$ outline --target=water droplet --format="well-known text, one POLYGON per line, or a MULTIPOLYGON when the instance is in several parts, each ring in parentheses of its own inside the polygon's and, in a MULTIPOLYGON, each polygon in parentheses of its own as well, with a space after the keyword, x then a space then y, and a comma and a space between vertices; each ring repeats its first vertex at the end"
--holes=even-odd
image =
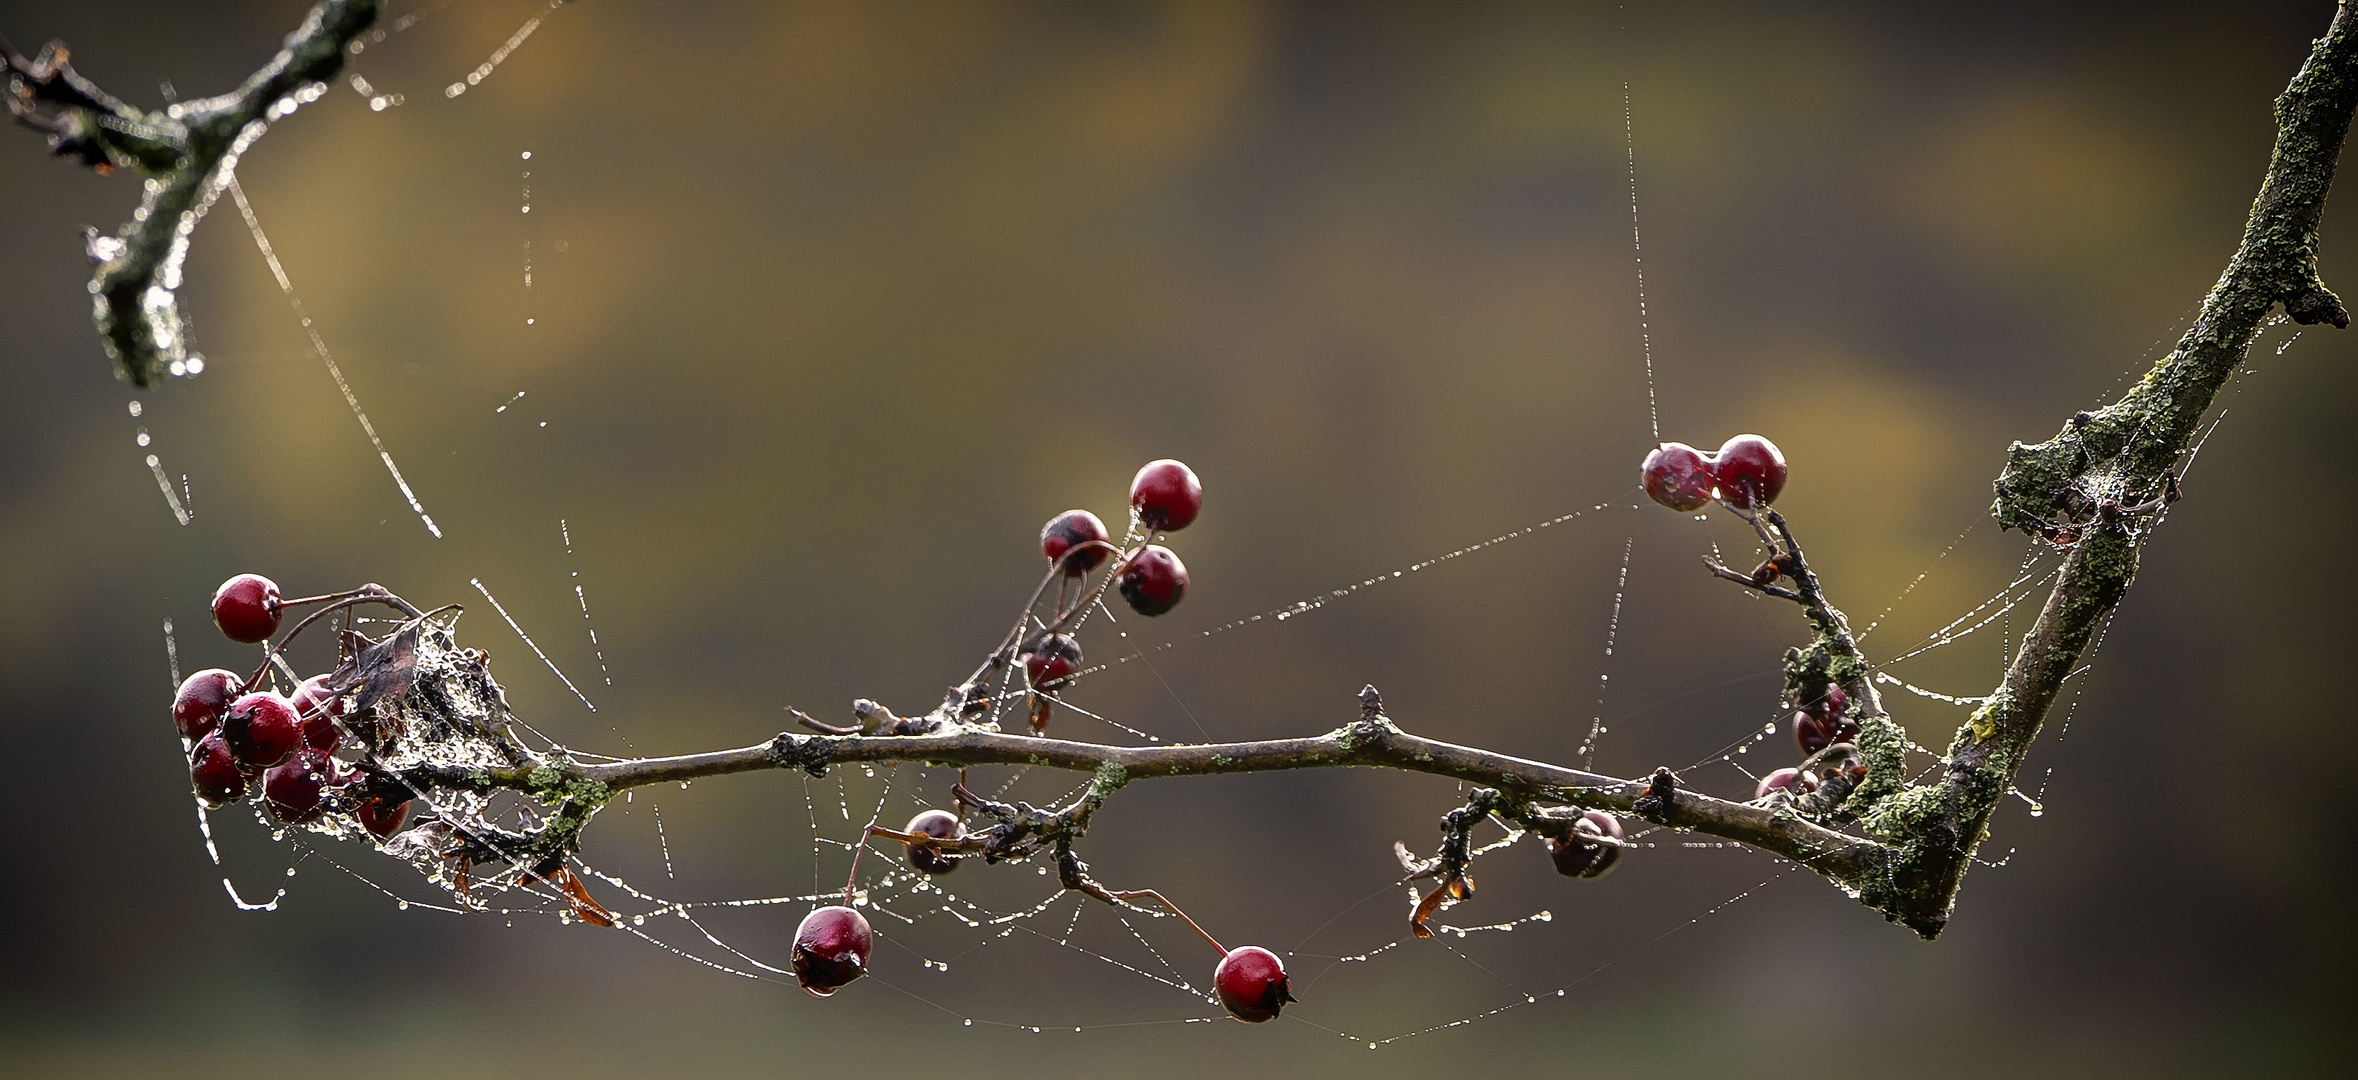
POLYGON ((143 411, 143 406, 138 400, 131 400, 128 406, 129 415, 135 418, 140 417, 143 411))

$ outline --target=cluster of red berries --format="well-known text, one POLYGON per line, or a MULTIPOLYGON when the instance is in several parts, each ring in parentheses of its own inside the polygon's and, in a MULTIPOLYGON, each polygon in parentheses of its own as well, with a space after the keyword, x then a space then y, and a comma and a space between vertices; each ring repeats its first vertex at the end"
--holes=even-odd
POLYGON ((1716 498, 1741 511, 1773 503, 1785 485, 1788 470, 1783 455, 1773 443, 1758 435, 1742 434, 1728 440, 1716 453, 1705 453, 1679 442, 1665 442, 1646 456, 1641 467, 1641 482, 1648 495, 1662 505, 1683 512, 1698 510, 1716 498))
MULTIPOLYGON (((1119 555, 1110 583, 1136 613, 1151 617, 1166 613, 1182 602, 1190 581, 1186 567, 1171 549, 1153 541, 1187 526, 1199 516, 1204 488, 1188 465, 1173 459, 1160 459, 1143 466, 1132 481, 1129 498, 1134 521, 1147 531, 1147 543, 1127 551, 1115 546, 1102 520, 1090 511, 1074 508, 1054 516, 1040 530, 1040 551, 1066 583, 1082 578, 1119 555)), ((1081 666, 1083 652, 1070 634, 1052 631, 1026 643, 1021 659, 1031 688, 1049 693, 1061 689, 1081 666)), ((1034 734, 1045 728, 1044 702, 1034 708, 1034 734)), ((1071 612, 1060 612, 1056 623, 1061 625, 1071 612)))
MULTIPOLYGON (((351 813, 361 826, 382 839, 399 831, 408 820, 411 792, 397 781, 352 768, 335 757, 344 737, 338 723, 349 708, 348 698, 323 675, 305 680, 289 698, 261 689, 231 671, 215 668, 196 672, 183 680, 171 708, 175 725, 189 745, 192 788, 207 804, 218 806, 241 800, 258 788, 271 815, 285 825, 315 822, 333 806, 351 813)), ((276 584, 258 575, 241 574, 224 583, 211 601, 215 623, 235 642, 262 642, 278 629, 285 607, 276 584)))

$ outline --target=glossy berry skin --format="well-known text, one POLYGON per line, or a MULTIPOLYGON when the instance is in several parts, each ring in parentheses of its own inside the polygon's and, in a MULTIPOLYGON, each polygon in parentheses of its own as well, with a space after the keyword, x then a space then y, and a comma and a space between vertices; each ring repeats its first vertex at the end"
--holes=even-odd
POLYGON ((1040 538, 1042 554, 1052 563, 1057 563, 1067 576, 1081 576, 1101 565, 1112 553, 1105 545, 1110 539, 1102 520, 1089 511, 1076 509, 1060 513, 1043 527, 1040 538))
POLYGON ((355 807, 354 816, 361 826, 380 839, 388 839, 401 830, 408 820, 412 800, 406 797, 385 796, 364 799, 355 807))
POLYGON ((1158 459, 1147 464, 1137 473, 1130 490, 1130 503, 1140 522, 1150 529, 1171 532, 1183 529, 1197 518, 1202 505, 1202 485, 1196 474, 1183 463, 1172 459, 1158 459))
MULTIPOLYGON (((963 834, 962 824, 954 814, 943 810, 933 809, 921 812, 909 821, 902 831, 906 833, 926 835, 944 839, 956 839, 963 834)), ((915 869, 930 875, 941 875, 955 870, 960 860, 959 856, 936 849, 911 844, 906 849, 909 862, 915 869)))
POLYGON ((350 775, 350 782, 342 790, 342 798, 358 823, 380 839, 387 839, 401 830, 409 818, 413 792, 400 782, 381 775, 350 775))
POLYGON ((215 623, 231 640, 243 643, 259 643, 269 638, 279 627, 284 611, 279 588, 269 579, 255 574, 239 574, 220 585, 212 600, 211 609, 215 623))
POLYGON ((259 692, 246 695, 234 702, 222 721, 221 732, 230 751, 240 765, 255 769, 269 768, 280 763, 302 746, 301 724, 291 704, 275 693, 259 692))
POLYGON ((1030 685, 1036 689, 1049 690, 1058 689, 1078 668, 1082 660, 1082 653, 1076 640, 1065 634, 1051 634, 1037 642, 1023 657, 1024 668, 1030 685))
POLYGON ((237 696, 243 680, 236 673, 217 668, 198 671, 184 680, 177 692, 173 707, 174 721, 182 735, 193 742, 200 740, 219 727, 221 719, 237 696))
POLYGON ((197 741, 192 753, 190 766, 192 787, 207 804, 217 806, 238 800, 247 793, 248 775, 238 765, 217 731, 208 734, 197 741))
POLYGON ((1134 611, 1145 616, 1158 616, 1175 608, 1184 597, 1189 580, 1185 566, 1172 551, 1160 545, 1148 545, 1122 569, 1118 585, 1119 591, 1134 611))
POLYGON ((1711 462, 1701 453, 1684 443, 1666 442, 1648 454, 1641 465, 1641 483, 1648 495, 1656 502, 1674 510, 1685 512, 1701 509, 1711 501, 1714 482, 1711 462))
POLYGON ((1599 878, 1610 872, 1617 865, 1621 848, 1616 845, 1584 841, 1582 837, 1608 837, 1614 840, 1623 839, 1624 831, 1618 820, 1610 814, 1596 810, 1587 810, 1575 824, 1570 841, 1549 840, 1549 851, 1557 869, 1562 875, 1590 879, 1599 878))
POLYGON ((1712 468, 1713 480, 1720 498, 1731 506, 1742 509, 1772 504, 1784 487, 1787 476, 1787 466, 1782 454, 1774 444, 1757 435, 1742 434, 1728 440, 1714 457, 1712 468))
POLYGON ((320 751, 306 748, 265 772, 262 789, 265 802, 274 817, 284 824, 302 824, 317 819, 323 813, 322 796, 327 788, 344 783, 347 779, 335 759, 320 751))
POLYGON ((815 909, 799 924, 791 953, 791 966, 801 986, 812 995, 824 997, 862 976, 873 945, 873 932, 867 920, 852 908, 838 905, 815 909))
POLYGON ((1242 1022, 1259 1023, 1277 1018, 1284 1004, 1297 1000, 1291 996, 1289 982, 1280 959, 1269 950, 1256 946, 1244 946, 1228 952, 1214 971, 1214 982, 1221 1004, 1234 1017, 1242 1022))
POLYGON ((1755 800, 1769 797, 1772 793, 1781 791, 1795 795, 1813 793, 1820 787, 1816 779, 1800 772, 1797 768, 1788 767, 1776 770, 1761 779, 1756 789, 1755 800))
POLYGON ((306 747, 333 754, 340 745, 341 734, 334 721, 346 713, 345 701, 324 687, 329 676, 319 674, 300 685, 289 701, 302 720, 303 741, 306 747))

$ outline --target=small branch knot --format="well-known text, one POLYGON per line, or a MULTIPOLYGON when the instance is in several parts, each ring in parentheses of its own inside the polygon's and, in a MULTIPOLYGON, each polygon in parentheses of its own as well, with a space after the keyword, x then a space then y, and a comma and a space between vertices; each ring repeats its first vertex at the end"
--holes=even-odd
POLYGON ((824 776, 832 755, 827 740, 819 737, 798 735, 792 732, 780 732, 771 743, 770 756, 779 767, 800 768, 813 777, 824 776))
POLYGON ((1666 824, 1674 806, 1679 782, 1674 773, 1666 767, 1659 767, 1650 779, 1644 793, 1635 800, 1632 807, 1633 812, 1643 819, 1656 824, 1666 824))
POLYGON ((2286 297, 2283 301, 2285 312, 2298 324, 2311 325, 2322 322, 2328 323, 2338 329, 2346 329, 2350 323, 2350 315, 2336 295, 2319 282, 2311 285, 2286 297))
POLYGON ((1363 719, 1372 719, 1382 714, 1383 704, 1377 688, 1370 684, 1363 688, 1359 695, 1363 719))

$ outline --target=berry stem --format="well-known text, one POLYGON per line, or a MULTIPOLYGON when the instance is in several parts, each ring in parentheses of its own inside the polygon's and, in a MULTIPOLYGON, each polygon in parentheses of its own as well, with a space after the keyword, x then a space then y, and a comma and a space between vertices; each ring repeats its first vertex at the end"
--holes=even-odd
POLYGON ((336 611, 348 609, 366 603, 380 603, 399 611, 412 619, 423 618, 426 614, 379 585, 373 583, 348 592, 304 599, 294 603, 306 603, 328 601, 326 606, 308 615, 285 633, 268 651, 254 673, 244 681, 241 690, 249 692, 260 685, 272 662, 300 633, 315 621, 336 611))

